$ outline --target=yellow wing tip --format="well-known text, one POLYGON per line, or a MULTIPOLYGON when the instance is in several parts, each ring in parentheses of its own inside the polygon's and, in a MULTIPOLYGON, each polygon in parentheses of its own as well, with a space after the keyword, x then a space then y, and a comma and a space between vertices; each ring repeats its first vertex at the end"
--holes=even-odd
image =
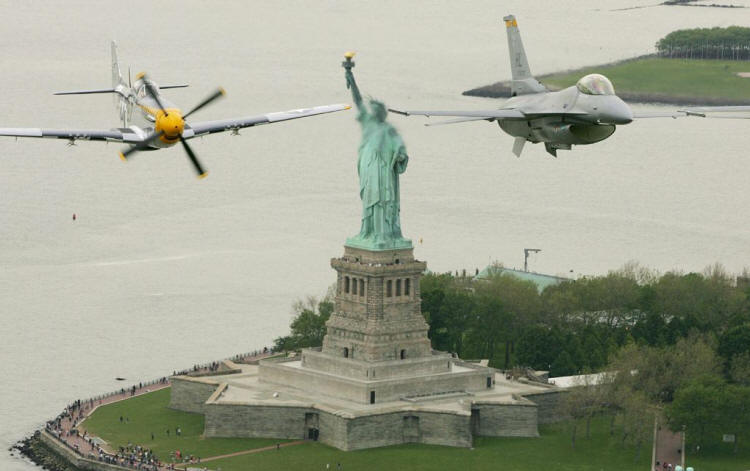
POLYGON ((344 109, 347 110, 351 109, 353 107, 350 105, 345 105, 344 109))
POLYGON ((136 74, 135 79, 138 80, 142 79, 147 74, 144 72, 140 72, 136 74))
POLYGON ((226 91, 223 87, 219 87, 219 89, 218 89, 221 95, 224 96, 226 95, 226 91))
POLYGON ((511 27, 519 27, 515 18, 511 18, 513 19, 505 20, 506 27, 510 28, 511 27))
POLYGON ((127 160, 124 154, 125 153, 120 152, 119 155, 120 159, 124 162, 128 161, 127 160))
POLYGON ((348 59, 352 59, 355 55, 356 53, 353 51, 347 51, 344 55, 345 58, 348 59))
POLYGON ((205 172, 201 173, 203 174, 198 175, 198 179, 203 179, 207 177, 208 176, 208 172, 207 171, 205 172))

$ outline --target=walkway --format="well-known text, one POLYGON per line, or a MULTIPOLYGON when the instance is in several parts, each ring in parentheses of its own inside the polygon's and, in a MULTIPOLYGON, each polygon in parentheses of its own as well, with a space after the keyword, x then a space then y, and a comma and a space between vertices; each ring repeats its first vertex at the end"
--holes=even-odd
POLYGON ((655 461, 661 463, 654 468, 662 471, 668 469, 663 466, 664 463, 672 464, 672 470, 677 465, 681 465, 682 461, 682 438, 681 433, 670 431, 666 425, 659 425, 657 432, 655 447, 656 445, 655 461))
MULTIPOLYGON (((201 459, 200 463, 183 463, 175 465, 176 468, 184 468, 190 466, 195 466, 196 464, 200 464, 211 461, 254 453, 273 450, 277 448, 277 445, 269 446, 241 451, 228 454, 215 456, 201 459)), ((304 439, 299 441, 280 443, 278 447, 285 447, 299 445, 305 443, 304 439)))
MULTIPOLYGON (((93 459, 98 459, 100 451, 111 455, 117 452, 106 444, 99 445, 90 441, 92 437, 85 435, 80 435, 76 432, 78 425, 94 412, 100 406, 110 404, 169 387, 171 385, 167 377, 160 381, 149 384, 134 385, 129 388, 123 388, 121 392, 97 399, 85 400, 68 407, 64 413, 65 417, 60 417, 59 428, 47 428, 48 432, 55 436, 70 448, 74 450, 81 456, 93 459)), ((262 451, 276 447, 270 447, 247 450, 228 455, 205 458, 201 461, 207 461, 220 458, 262 451)), ((270 352, 242 358, 242 362, 254 361, 270 356, 270 352)), ((281 444, 281 446, 287 446, 298 443, 296 442, 281 444)), ((167 466, 161 466, 159 470, 167 470, 167 466)), ((201 372, 203 369, 189 371, 192 372, 201 372)), ((184 465, 195 465, 190 463, 184 463, 184 465)))

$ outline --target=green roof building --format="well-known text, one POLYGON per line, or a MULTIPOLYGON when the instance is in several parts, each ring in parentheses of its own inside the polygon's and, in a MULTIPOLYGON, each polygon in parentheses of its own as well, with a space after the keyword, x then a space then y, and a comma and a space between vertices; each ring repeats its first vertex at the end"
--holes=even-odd
POLYGON ((512 276, 525 281, 530 281, 534 283, 540 293, 549 286, 558 284, 567 281, 571 281, 570 279, 561 277, 525 271, 506 268, 495 265, 489 265, 473 278, 476 280, 486 279, 495 276, 505 275, 512 276))

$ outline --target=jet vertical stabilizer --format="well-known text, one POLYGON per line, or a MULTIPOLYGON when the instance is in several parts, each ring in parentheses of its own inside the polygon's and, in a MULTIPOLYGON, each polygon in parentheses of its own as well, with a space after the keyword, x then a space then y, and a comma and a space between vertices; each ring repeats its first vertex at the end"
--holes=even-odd
POLYGON ((516 19, 513 15, 509 15, 503 18, 507 31, 512 76, 511 91, 511 96, 539 93, 548 91, 542 84, 531 75, 530 69, 521 38, 516 19))

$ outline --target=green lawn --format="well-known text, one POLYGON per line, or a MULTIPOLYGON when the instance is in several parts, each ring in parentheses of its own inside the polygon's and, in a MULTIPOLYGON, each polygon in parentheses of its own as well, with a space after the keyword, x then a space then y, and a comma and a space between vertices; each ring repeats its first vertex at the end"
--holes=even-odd
MULTIPOLYGON (((336 469, 336 464, 341 462, 343 470, 397 470, 404 469, 421 471, 444 470, 473 470, 536 471, 550 469, 561 471, 646 471, 650 468, 651 452, 651 443, 644 444, 639 461, 635 462, 635 448, 629 445, 622 447, 619 433, 609 437, 609 419, 604 417, 592 422, 592 435, 590 439, 583 438, 583 423, 578 428, 579 433, 576 449, 572 449, 568 424, 560 424, 540 427, 541 437, 537 439, 521 438, 476 438, 474 450, 446 447, 411 444, 351 452, 345 452, 317 443, 307 443, 278 450, 214 461, 204 464, 214 470, 220 467, 224 471, 242 471, 250 469, 282 469, 289 471, 325 470, 326 463, 330 463, 332 471, 336 469)), ((698 470, 744 471, 750 469, 750 452, 735 456, 722 450, 717 456, 709 455, 687 462, 698 470)))
POLYGON ((184 456, 191 454, 202 457, 213 456, 271 445, 286 440, 238 438, 221 438, 203 439, 204 419, 202 415, 176 411, 168 408, 171 387, 129 399, 100 407, 81 425, 91 435, 101 437, 115 448, 129 443, 138 444, 152 449, 161 460, 168 461, 170 451, 180 450, 184 456), (181 436, 176 436, 175 429, 181 427, 181 436), (170 435, 166 434, 166 429, 170 429, 170 435), (152 431, 155 437, 151 440, 152 431), (124 419, 121 423, 120 416, 124 419))
POLYGON ((613 83, 616 93, 621 94, 631 93, 636 94, 713 98, 720 97, 731 99, 750 99, 750 79, 737 76, 737 72, 750 72, 750 63, 741 61, 701 60, 671 59, 651 57, 609 65, 591 67, 540 77, 541 81, 556 88, 563 88, 573 85, 583 76, 590 73, 600 73, 606 75, 613 83))
MULTIPOLYGON (((636 463, 634 446, 621 446, 619 430, 614 436, 609 436, 609 418, 603 417, 593 421, 591 439, 584 438, 584 426, 580 423, 576 449, 571 448, 569 423, 540 427, 541 438, 476 438, 474 450, 458 448, 411 444, 351 452, 344 452, 319 443, 310 443, 204 463, 209 469, 227 471, 245 471, 249 469, 324 470, 327 462, 334 471, 338 462, 344 470, 394 470, 405 469, 423 471, 445 469, 531 471, 550 469, 562 471, 644 471, 650 468, 651 442, 644 444, 640 459, 636 463)), ((152 448, 164 460, 170 451, 177 450, 203 458, 276 444, 278 439, 202 439, 203 416, 167 409, 170 388, 156 392, 101 407, 82 424, 91 434, 99 436, 116 446, 132 443, 152 448), (182 430, 182 436, 176 437, 174 431, 178 425, 182 430), (129 420, 120 423, 121 415, 129 420), (153 430, 155 438, 152 442, 150 435, 153 430), (168 427, 171 435, 165 434, 168 427)), ((688 463, 698 471, 720 470, 725 471, 750 471, 750 447, 746 446, 738 455, 732 455, 730 446, 702 451, 702 456, 688 456, 688 463)))

